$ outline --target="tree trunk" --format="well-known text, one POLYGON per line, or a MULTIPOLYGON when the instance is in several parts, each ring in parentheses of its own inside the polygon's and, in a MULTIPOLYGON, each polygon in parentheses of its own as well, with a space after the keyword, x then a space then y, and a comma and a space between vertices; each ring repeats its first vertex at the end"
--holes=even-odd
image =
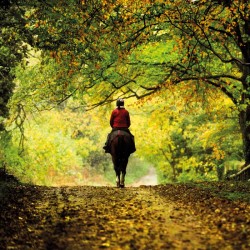
POLYGON ((248 105, 246 109, 246 110, 240 112, 239 117, 239 121, 242 135, 243 143, 243 148, 245 160, 245 165, 248 165, 250 162, 250 105, 248 105))
POLYGON ((172 173, 173 177, 172 175, 172 181, 175 182, 177 181, 176 170, 176 166, 175 162, 171 163, 170 164, 172 169, 172 173))
POLYGON ((245 161, 245 164, 243 165, 241 170, 236 174, 229 177, 229 179, 240 180, 248 180, 250 177, 250 167, 248 167, 250 164, 250 106, 248 103, 246 110, 241 111, 239 115, 239 121, 242 135, 243 145, 243 149, 245 161))
MULTIPOLYGON (((243 178, 242 180, 248 180, 250 177, 250 168, 247 166, 250 165, 250 90, 249 92, 250 84, 249 78, 250 76, 250 68, 249 64, 250 58, 250 41, 246 42, 244 47, 242 47, 242 53, 243 57, 242 59, 245 64, 240 67, 242 72, 242 82, 243 90, 241 98, 241 104, 240 108, 239 121, 242 135, 243 143, 243 149, 245 161, 245 163, 239 173, 237 173, 244 177, 243 178), (246 107, 244 106, 247 105, 246 107)), ((250 26, 250 22, 246 22, 244 26, 244 33, 250 36, 249 30, 250 26)))

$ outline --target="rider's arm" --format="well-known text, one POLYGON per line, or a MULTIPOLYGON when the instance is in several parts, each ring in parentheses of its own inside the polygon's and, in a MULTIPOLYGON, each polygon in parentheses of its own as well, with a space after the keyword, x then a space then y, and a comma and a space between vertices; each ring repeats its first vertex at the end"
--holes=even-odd
POLYGON ((110 125, 113 129, 114 121, 114 111, 113 111, 110 118, 110 125))

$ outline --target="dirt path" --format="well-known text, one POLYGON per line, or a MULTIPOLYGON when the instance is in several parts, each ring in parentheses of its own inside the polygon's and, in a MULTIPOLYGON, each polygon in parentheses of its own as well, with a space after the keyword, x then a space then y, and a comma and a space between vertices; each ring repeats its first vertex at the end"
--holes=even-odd
MULTIPOLYGON (((132 187, 121 189, 110 187, 66 187, 56 188, 25 186, 8 187, 3 192, 8 195, 1 196, 0 213, 0 249, 67 249, 71 250, 86 249, 157 249, 248 249, 250 242, 249 234, 250 230, 250 219, 243 229, 241 222, 246 220, 250 210, 249 205, 243 203, 244 210, 237 205, 240 216, 238 224, 231 228, 224 220, 224 224, 228 226, 226 233, 222 230, 223 226, 212 222, 215 216, 219 214, 225 203, 219 199, 206 194, 206 206, 199 205, 199 211, 192 201, 192 195, 195 191, 183 186, 178 187, 170 185, 171 186, 139 187, 132 187), (184 200, 178 195, 186 189, 184 200), (207 204, 214 205, 213 210, 206 209, 207 204), (215 200, 218 204, 215 208, 215 200)), ((227 206, 233 209, 236 205, 228 201, 227 206)), ((197 201, 204 200, 204 193, 197 201)))
POLYGON ((147 175, 143 176, 140 180, 135 183, 133 183, 133 184, 129 186, 131 187, 138 187, 142 185, 157 185, 158 183, 157 175, 156 172, 155 168, 151 166, 148 171, 147 175))

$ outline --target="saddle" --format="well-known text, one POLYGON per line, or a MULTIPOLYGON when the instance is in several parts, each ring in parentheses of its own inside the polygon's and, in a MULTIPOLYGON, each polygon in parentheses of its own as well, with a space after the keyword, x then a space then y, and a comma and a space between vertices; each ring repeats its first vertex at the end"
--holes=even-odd
POLYGON ((114 130, 109 134, 108 139, 106 146, 106 148, 104 148, 107 153, 110 153, 110 146, 113 140, 118 136, 125 136, 130 138, 129 148, 130 152, 130 154, 135 152, 136 151, 134 139, 134 136, 128 131, 120 129, 116 129, 118 130, 114 130))
POLYGON ((128 132, 123 130, 115 130, 111 132, 110 137, 110 144, 113 140, 113 139, 117 137, 118 136, 130 136, 132 135, 128 132))

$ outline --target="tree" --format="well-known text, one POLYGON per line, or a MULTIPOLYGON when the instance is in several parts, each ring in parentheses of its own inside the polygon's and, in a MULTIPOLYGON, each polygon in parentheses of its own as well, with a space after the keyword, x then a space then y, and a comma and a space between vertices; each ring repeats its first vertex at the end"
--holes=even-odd
POLYGON ((26 47, 23 43, 24 39, 24 36, 21 36, 22 32, 17 32, 24 28, 21 16, 19 11, 15 7, 11 7, 9 1, 2 1, 0 9, 1 20, 0 29, 0 115, 1 119, 0 124, 0 130, 4 130, 2 118, 8 117, 9 111, 7 105, 10 98, 12 94, 14 87, 14 75, 12 70, 22 59, 26 51, 26 47))
MULTIPOLYGON (((151 3, 144 2, 142 7, 141 0, 127 7, 125 1, 119 5, 119 12, 117 12, 116 17, 121 13, 122 18, 119 22, 111 23, 117 36, 122 29, 122 37, 116 44, 122 44, 119 48, 123 53, 128 52, 132 53, 132 49, 143 43, 158 41, 165 43, 172 39, 176 41, 175 49, 180 51, 178 60, 163 62, 161 63, 163 67, 165 74, 156 84, 142 85, 138 82, 143 90, 151 94, 167 87, 173 84, 175 85, 184 82, 190 83, 190 86, 196 85, 198 90, 201 83, 217 88, 230 98, 237 107, 239 112, 239 119, 243 141, 246 166, 250 163, 250 139, 249 135, 250 131, 250 105, 249 101, 250 95, 249 88, 250 80, 250 34, 249 5, 248 1, 205 1, 201 0, 193 3, 186 1, 155 1, 151 3)), ((139 98, 145 95, 138 94, 138 88, 133 89, 128 87, 129 91, 139 98)), ((159 66, 160 62, 154 63, 151 62, 147 65, 155 66, 159 66)), ((140 62, 134 63, 137 67, 144 63, 140 62)), ((111 18, 102 21, 107 24, 111 18)))
MULTIPOLYGON (((244 143, 244 149, 246 164, 250 164, 249 117, 249 76, 250 65, 249 61, 250 55, 249 29, 250 25, 249 14, 249 5, 248 1, 234 1, 226 4, 220 1, 197 1, 193 4, 188 1, 169 1, 164 4, 156 1, 154 3, 138 10, 144 14, 138 15, 134 14, 135 18, 133 23, 137 23, 137 27, 141 25, 141 29, 137 31, 136 43, 133 40, 135 32, 131 32, 126 38, 126 41, 133 41, 134 47, 137 43, 157 41, 164 43, 172 39, 176 40, 175 49, 180 52, 178 60, 163 62, 164 69, 166 73, 162 78, 162 83, 158 83, 153 86, 142 86, 146 90, 151 91, 159 91, 173 84, 175 85, 184 82, 188 82, 190 87, 196 85, 198 91, 201 82, 219 89, 232 100, 233 103, 238 107, 240 124, 242 134, 244 143), (144 35, 148 38, 140 38, 144 35)), ((151 64, 152 66, 158 63, 151 64)))
MULTIPOLYGON (((24 10, 22 7, 18 8, 15 1, 10 1, 6 0, 0 2, 0 136, 1 140, 0 151, 1 157, 0 162, 1 166, 5 168, 7 164, 9 156, 15 149, 11 142, 11 135, 6 131, 4 123, 5 118, 9 117, 9 108, 8 104, 13 94, 13 91, 15 86, 14 82, 15 78, 14 69, 22 60, 26 56, 27 48, 27 42, 32 42, 32 36, 28 33, 26 33, 23 16, 24 10)), ((17 112, 15 121, 17 126, 22 130, 23 120, 19 118, 21 118, 20 113, 22 113, 22 106, 18 105, 16 110, 17 112)), ((12 158, 13 162, 17 159, 12 158)))
POLYGON ((187 93, 183 93, 181 86, 186 84, 181 84, 158 95, 142 107, 137 109, 132 109, 135 114, 141 111, 138 115, 132 116, 136 120, 132 123, 141 125, 135 128, 136 142, 138 147, 137 154, 146 159, 159 169, 159 173, 163 173, 164 177, 164 182, 167 180, 217 180, 217 169, 220 174, 218 177, 222 178, 227 169, 237 168, 242 161, 242 146, 239 129, 237 129, 236 113, 231 100, 221 93, 217 91, 216 98, 218 102, 214 103, 215 93, 211 91, 208 96, 207 101, 202 103, 197 100, 201 95, 195 96, 191 90, 189 90, 190 96, 186 101, 187 93))
POLYGON ((187 6, 179 7, 175 7, 176 13, 173 17, 168 15, 170 23, 179 30, 182 38, 179 45, 186 52, 177 70, 179 74, 175 82, 195 80, 201 81, 220 89, 228 96, 239 109, 239 120, 244 143, 245 160, 247 165, 250 163, 250 151, 249 128, 250 112, 249 100, 250 46, 249 38, 250 34, 249 28, 250 26, 249 13, 248 9, 249 5, 248 1, 234 1, 226 5, 218 1, 210 1, 206 4, 203 0, 187 6), (212 66, 215 62, 220 67, 216 69, 212 66))
POLYGON ((82 75, 82 80, 77 86, 59 85, 66 86, 70 93, 62 97, 62 101, 76 91, 94 96, 93 106, 100 105, 113 101, 118 95, 122 95, 126 98, 135 97, 139 99, 159 92, 171 86, 185 82, 187 86, 197 93, 200 89, 200 84, 204 84, 210 89, 218 89, 228 96, 237 107, 239 112, 239 119, 244 146, 245 161, 247 166, 250 162, 250 104, 249 100, 250 68, 250 37, 249 2, 244 0, 228 1, 205 0, 195 1, 160 1, 144 1, 108 0, 62 1, 37 1, 25 16, 25 29, 28 34, 32 33, 36 41, 35 46, 45 51, 59 63, 64 66, 65 70, 70 75, 82 75), (145 46, 165 45, 169 43, 173 44, 173 49, 167 46, 160 59, 154 62, 136 57, 145 46), (158 72, 148 80, 150 72, 158 72), (176 56, 170 56, 172 60, 168 59, 171 54, 176 56))
POLYGON ((199 1, 193 4, 186 4, 178 5, 178 0, 175 6, 171 4, 171 8, 165 8, 165 18, 159 23, 164 26, 165 20, 178 30, 179 41, 178 46, 182 51, 182 58, 174 69, 176 76, 170 80, 172 83, 196 81, 196 83, 202 82, 220 89, 223 93, 227 95, 238 108, 240 125, 244 144, 244 150, 246 165, 250 164, 250 139, 249 135, 250 129, 249 125, 250 117, 249 93, 250 61, 250 34, 249 5, 248 1, 231 1, 224 5, 224 1, 199 1), (215 64, 219 68, 214 68, 215 64))

